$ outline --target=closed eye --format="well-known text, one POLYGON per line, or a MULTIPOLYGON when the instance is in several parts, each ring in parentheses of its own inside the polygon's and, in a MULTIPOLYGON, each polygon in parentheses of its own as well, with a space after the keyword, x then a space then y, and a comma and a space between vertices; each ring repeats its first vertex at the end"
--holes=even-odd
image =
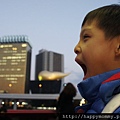
POLYGON ((89 38, 91 36, 87 35, 85 35, 84 34, 83 39, 89 38))
POLYGON ((83 41, 85 42, 91 37, 88 35, 84 35, 83 37, 83 41))

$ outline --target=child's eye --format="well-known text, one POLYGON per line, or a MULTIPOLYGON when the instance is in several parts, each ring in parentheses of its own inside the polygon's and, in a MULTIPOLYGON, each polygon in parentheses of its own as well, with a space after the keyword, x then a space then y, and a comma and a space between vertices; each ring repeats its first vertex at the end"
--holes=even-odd
POLYGON ((83 40, 85 41, 89 40, 87 39, 91 37, 88 35, 83 35, 83 40))
POLYGON ((83 39, 89 38, 91 36, 87 35, 85 35, 84 34, 83 39))

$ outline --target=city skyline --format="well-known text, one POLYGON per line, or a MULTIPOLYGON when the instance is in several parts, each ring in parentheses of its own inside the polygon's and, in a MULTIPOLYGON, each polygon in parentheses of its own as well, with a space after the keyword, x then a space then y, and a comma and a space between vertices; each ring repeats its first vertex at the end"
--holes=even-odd
POLYGON ((80 26, 85 15, 90 11, 96 8, 100 7, 104 5, 114 4, 118 4, 120 0, 104 0, 98 1, 92 0, 90 1, 86 0, 82 1, 78 0, 75 1, 71 0, 50 0, 52 1, 46 0, 15 0, 9 1, 11 0, 0 0, 0 17, 1 15, 0 24, 0 37, 8 35, 27 35, 32 46, 32 59, 31 66, 32 64, 31 71, 31 79, 34 79, 35 65, 35 55, 37 55, 39 50, 42 49, 47 49, 45 50, 56 52, 64 55, 64 72, 66 73, 71 72, 70 76, 65 77, 65 82, 70 82, 74 83, 75 87, 82 79, 83 75, 82 69, 76 64, 74 60, 75 57, 74 48, 77 43, 79 39, 80 26))

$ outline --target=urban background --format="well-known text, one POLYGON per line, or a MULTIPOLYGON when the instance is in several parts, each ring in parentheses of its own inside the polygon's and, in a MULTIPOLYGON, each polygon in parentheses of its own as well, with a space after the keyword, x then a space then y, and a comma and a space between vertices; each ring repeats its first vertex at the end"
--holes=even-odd
POLYGON ((32 47, 32 51, 31 70, 31 80, 35 80, 35 55, 37 55, 39 51, 39 50, 44 49, 58 53, 63 54, 64 56, 64 72, 71 72, 70 76, 65 77, 65 82, 71 81, 77 88, 77 84, 82 80, 83 74, 82 69, 74 62, 75 55, 73 51, 74 47, 77 43, 79 39, 79 35, 81 23, 86 13, 91 10, 104 5, 113 4, 119 3, 119 0, 90 0, 92 1, 84 0, 85 1, 77 0, 76 1, 70 0, 36 0, 11 0, 13 1, 7 0, 0 0, 0 37, 4 36, 15 35, 27 35, 29 39, 30 43, 32 47))

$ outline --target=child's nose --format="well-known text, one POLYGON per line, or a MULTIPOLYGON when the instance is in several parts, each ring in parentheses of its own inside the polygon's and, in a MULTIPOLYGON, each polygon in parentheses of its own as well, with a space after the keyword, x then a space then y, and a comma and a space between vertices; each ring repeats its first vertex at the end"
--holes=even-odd
POLYGON ((76 54, 80 53, 81 49, 78 44, 77 44, 74 49, 74 51, 76 54))

